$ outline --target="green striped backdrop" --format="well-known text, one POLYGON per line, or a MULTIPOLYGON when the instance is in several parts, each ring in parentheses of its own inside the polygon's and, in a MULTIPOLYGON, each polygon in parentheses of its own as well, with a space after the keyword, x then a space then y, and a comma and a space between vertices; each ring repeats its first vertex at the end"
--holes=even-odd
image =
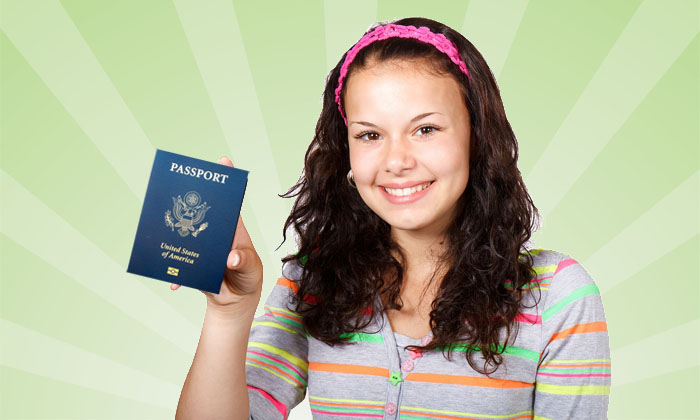
MULTIPOLYGON (((2 0, 0 14, 2 221, 0 279, 0 411, 2 418, 121 419, 171 419, 198 341, 206 301, 199 291, 184 288, 172 293, 167 284, 125 273, 156 147, 214 162, 224 153, 239 167, 252 171, 242 215, 266 266, 265 297, 280 271, 280 257, 293 250, 293 239, 275 252, 292 201, 279 198, 298 177, 318 115, 325 76, 344 53, 374 21, 421 15, 444 22, 463 33, 484 54, 499 83, 508 116, 520 142, 520 170, 544 219, 533 245, 569 253, 591 273, 603 295, 611 339, 613 368, 610 415, 613 419, 662 418, 699 418, 700 306, 699 54, 700 4, 696 1, 449 1, 387 0, 334 1, 150 0, 146 1, 2 0)), ((309 405, 305 401, 290 418, 310 419, 309 405)))

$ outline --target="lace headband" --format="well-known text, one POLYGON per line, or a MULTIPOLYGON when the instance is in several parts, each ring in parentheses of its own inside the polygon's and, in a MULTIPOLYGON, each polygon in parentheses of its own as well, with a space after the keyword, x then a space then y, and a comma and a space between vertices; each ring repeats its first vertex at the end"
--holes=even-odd
POLYGON ((428 27, 421 27, 417 28, 411 24, 407 26, 394 24, 389 24, 376 27, 373 31, 366 34, 355 44, 347 54, 340 71, 340 75, 338 85, 335 91, 335 101, 347 127, 347 120, 343 112, 341 104, 340 95, 343 83, 350 65, 360 50, 373 42, 393 37, 407 38, 411 38, 434 45, 438 50, 446 54, 460 69, 468 78, 471 82, 471 78, 464 62, 461 58, 455 45, 442 34, 433 33, 428 27))

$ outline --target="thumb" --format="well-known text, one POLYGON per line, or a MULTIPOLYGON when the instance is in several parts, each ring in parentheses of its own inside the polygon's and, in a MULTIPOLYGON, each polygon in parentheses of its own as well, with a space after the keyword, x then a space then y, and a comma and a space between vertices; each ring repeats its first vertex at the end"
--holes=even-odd
POLYGON ((258 282, 262 279, 262 264, 256 252, 252 248, 234 248, 229 254, 227 261, 226 277, 232 284, 242 287, 244 292, 251 292, 250 288, 256 287, 258 282))
POLYGON ((226 156, 224 155, 220 157, 218 163, 221 164, 229 166, 234 167, 234 165, 231 159, 230 159, 226 156))

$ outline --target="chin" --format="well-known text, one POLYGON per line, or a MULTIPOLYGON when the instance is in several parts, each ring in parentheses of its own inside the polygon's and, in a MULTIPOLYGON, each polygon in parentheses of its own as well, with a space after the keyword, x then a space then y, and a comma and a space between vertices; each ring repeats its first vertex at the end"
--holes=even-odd
POLYGON ((418 223, 414 220, 409 220, 401 219, 399 220, 390 218, 388 219, 384 219, 393 229, 397 229, 409 231, 413 231, 422 229, 426 227, 426 223, 418 223))

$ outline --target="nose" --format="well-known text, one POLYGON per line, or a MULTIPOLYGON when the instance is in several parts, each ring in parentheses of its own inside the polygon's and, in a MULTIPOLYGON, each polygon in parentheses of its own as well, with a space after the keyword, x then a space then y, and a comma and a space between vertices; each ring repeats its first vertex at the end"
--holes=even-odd
POLYGON ((409 140, 398 138, 392 138, 385 142, 385 154, 384 158, 386 171, 398 175, 402 175, 403 172, 414 167, 416 163, 413 150, 409 140))

